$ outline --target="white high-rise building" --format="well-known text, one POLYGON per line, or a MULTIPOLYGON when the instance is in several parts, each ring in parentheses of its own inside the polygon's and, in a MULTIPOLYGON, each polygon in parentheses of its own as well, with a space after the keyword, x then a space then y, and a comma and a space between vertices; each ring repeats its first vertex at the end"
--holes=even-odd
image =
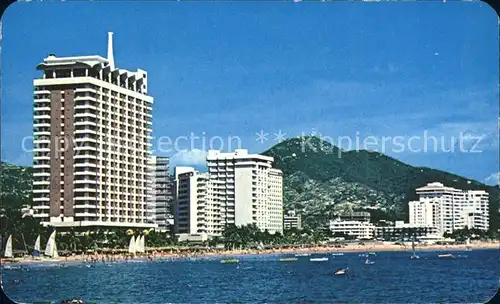
POLYGON ((34 177, 33 188, 34 216, 41 219, 42 224, 59 227, 90 226, 154 227, 156 226, 147 222, 146 215, 148 167, 151 146, 152 116, 153 97, 148 95, 147 73, 139 69, 133 72, 115 67, 113 52, 112 33, 108 33, 108 58, 95 55, 90 56, 58 57, 51 53, 36 69, 43 71, 42 77, 34 80, 34 177))
POLYGON ((271 233, 283 233, 283 178, 281 170, 271 168, 274 158, 257 154, 250 154, 244 149, 238 149, 231 153, 224 153, 214 150, 209 150, 207 157, 208 172, 214 190, 212 196, 220 200, 222 219, 221 225, 233 224, 240 226, 254 223, 262 230, 267 230, 271 233))
POLYGON ((173 181, 170 174, 170 163, 168 157, 160 156, 151 156, 149 165, 150 175, 150 183, 149 187, 150 195, 148 198, 148 222, 157 224, 160 231, 167 231, 174 225, 174 218, 172 213, 173 193, 173 181))
POLYGON ((176 177, 175 181, 176 187, 175 212, 175 230, 177 234, 181 234, 215 236, 220 236, 222 233, 220 204, 217 199, 212 196, 213 192, 213 185, 211 184, 209 175, 206 173, 201 174, 193 168, 187 167, 178 167, 175 173, 176 177))
POLYGON ((469 229, 473 229, 489 230, 489 207, 488 200, 489 196, 487 192, 483 190, 462 190, 444 186, 441 182, 430 183, 423 187, 416 189, 417 194, 419 197, 418 201, 409 201, 409 221, 411 225, 426 226, 432 226, 437 228, 438 234, 442 235, 446 232, 451 233, 455 230, 463 229, 467 226, 469 229))

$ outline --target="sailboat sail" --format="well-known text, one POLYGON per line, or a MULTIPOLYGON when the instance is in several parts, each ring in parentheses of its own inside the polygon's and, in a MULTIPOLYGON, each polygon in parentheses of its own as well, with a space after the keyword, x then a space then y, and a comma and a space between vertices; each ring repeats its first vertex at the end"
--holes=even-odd
POLYGON ((54 239, 54 244, 52 256, 53 258, 57 258, 59 257, 57 247, 55 240, 54 239))
POLYGON ((144 235, 142 236, 141 237, 140 244, 141 252, 144 253, 145 251, 145 239, 144 235))
POLYGON ((409 258, 414 259, 419 259, 419 257, 416 253, 415 248, 415 236, 412 241, 412 251, 413 253, 411 257, 409 258))
POLYGON ((13 257, 12 246, 12 235, 10 235, 7 241, 5 251, 4 256, 8 258, 12 258, 13 257))
POLYGON ((136 239, 135 247, 136 245, 135 249, 137 253, 141 253, 142 252, 141 241, 142 236, 138 236, 136 239))
POLYGON ((56 231, 54 231, 50 236, 48 241, 46 247, 44 254, 47 256, 52 257, 58 257, 56 243, 55 239, 56 237, 56 231))
POLYGON ((37 240, 36 238, 33 254, 33 256, 36 257, 40 256, 40 235, 38 235, 37 240))
POLYGON ((128 252, 134 254, 136 252, 135 247, 136 247, 135 240, 135 236, 132 236, 132 238, 130 240, 128 252))
POLYGON ((137 236, 136 243, 136 252, 141 253, 145 252, 144 251, 144 236, 139 236, 138 238, 137 236))

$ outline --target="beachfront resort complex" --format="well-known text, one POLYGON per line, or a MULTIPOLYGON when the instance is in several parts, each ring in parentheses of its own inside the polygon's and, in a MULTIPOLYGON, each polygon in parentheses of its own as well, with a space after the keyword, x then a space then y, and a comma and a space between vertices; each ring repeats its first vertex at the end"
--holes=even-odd
MULTIPOLYGON (((40 219, 42 225, 62 228, 73 227, 105 227, 154 228, 158 230, 174 232, 182 239, 205 239, 222 235, 224 228, 231 224, 238 226, 254 224, 261 230, 273 234, 302 228, 301 210, 288 210, 284 213, 283 172, 273 167, 273 157, 250 153, 243 148, 231 152, 209 150, 206 159, 207 172, 199 172, 191 167, 176 167, 172 176, 168 157, 151 155, 153 97, 148 94, 147 73, 140 69, 132 71, 116 68, 113 53, 113 33, 108 33, 108 53, 106 58, 97 55, 68 57, 61 57, 51 54, 36 67, 42 72, 40 78, 34 80, 34 154, 33 217, 40 219)), ((371 222, 369 213, 353 213, 330 219, 327 225, 334 234, 350 236, 359 239, 378 238, 404 230, 417 229, 419 236, 439 236, 466 227, 487 231, 489 227, 488 206, 488 192, 481 190, 464 190, 448 187, 436 181, 415 190, 418 200, 409 202, 409 222, 400 221, 380 227, 371 222)))
POLYGON ((366 212, 361 212, 340 216, 336 219, 330 221, 329 226, 333 233, 352 236, 358 239, 369 239, 376 238, 385 239, 396 236, 403 236, 403 231, 409 231, 422 239, 431 239, 436 240, 441 239, 445 233, 451 233, 464 228, 488 231, 489 227, 489 194, 483 190, 465 190, 448 187, 437 181, 416 189, 418 200, 409 202, 409 222, 397 221, 389 225, 377 226, 370 222, 370 214, 366 212))

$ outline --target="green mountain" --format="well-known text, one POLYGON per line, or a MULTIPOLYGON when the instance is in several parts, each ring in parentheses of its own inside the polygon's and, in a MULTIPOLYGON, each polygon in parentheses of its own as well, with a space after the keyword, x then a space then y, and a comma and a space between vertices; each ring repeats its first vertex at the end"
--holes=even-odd
POLYGON ((319 138, 310 136, 289 139, 274 146, 262 154, 274 157, 274 166, 282 170, 284 174, 284 199, 285 209, 295 209, 301 211, 304 223, 308 227, 313 228, 325 223, 336 214, 349 210, 354 211, 364 209, 372 213, 372 219, 398 219, 408 221, 408 201, 416 199, 415 189, 431 182, 440 182, 447 186, 463 189, 479 189, 488 191, 490 198, 490 224, 495 232, 500 226, 499 205, 500 199, 500 188, 486 185, 476 181, 442 171, 423 167, 414 167, 380 153, 363 150, 357 151, 344 151, 319 138))
MULTIPOLYGON (((284 199, 285 209, 301 210, 304 225, 313 229, 323 225, 336 214, 344 211, 364 209, 372 213, 372 219, 408 220, 408 201, 416 198, 415 189, 428 183, 437 181, 449 186, 464 189, 480 189, 488 191, 490 195, 490 226, 495 231, 500 228, 500 188, 486 185, 476 181, 445 172, 424 167, 414 167, 380 153, 367 151, 344 151, 316 137, 303 137, 285 140, 262 154, 274 157, 274 166, 284 171, 284 199)), ((0 170, 1 186, 0 196, 2 208, 19 209, 25 204, 31 205, 32 201, 31 195, 33 171, 31 167, 21 167, 1 162, 0 170)))
POLYGON ((33 169, 30 167, 23 167, 1 162, 0 173, 0 197, 2 209, 9 208, 20 209, 23 204, 32 205, 32 193, 33 169))

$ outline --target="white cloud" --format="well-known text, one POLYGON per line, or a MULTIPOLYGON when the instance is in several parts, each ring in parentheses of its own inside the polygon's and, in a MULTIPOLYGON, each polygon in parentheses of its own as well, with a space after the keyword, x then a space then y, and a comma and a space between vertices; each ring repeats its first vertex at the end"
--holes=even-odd
POLYGON ((194 165, 205 165, 206 161, 207 151, 202 150, 198 149, 194 149, 190 150, 183 150, 178 152, 171 157, 171 162, 173 166, 194 165))
POLYGON ((497 172, 493 173, 486 178, 484 180, 485 183, 491 185, 500 185, 500 172, 497 172))

